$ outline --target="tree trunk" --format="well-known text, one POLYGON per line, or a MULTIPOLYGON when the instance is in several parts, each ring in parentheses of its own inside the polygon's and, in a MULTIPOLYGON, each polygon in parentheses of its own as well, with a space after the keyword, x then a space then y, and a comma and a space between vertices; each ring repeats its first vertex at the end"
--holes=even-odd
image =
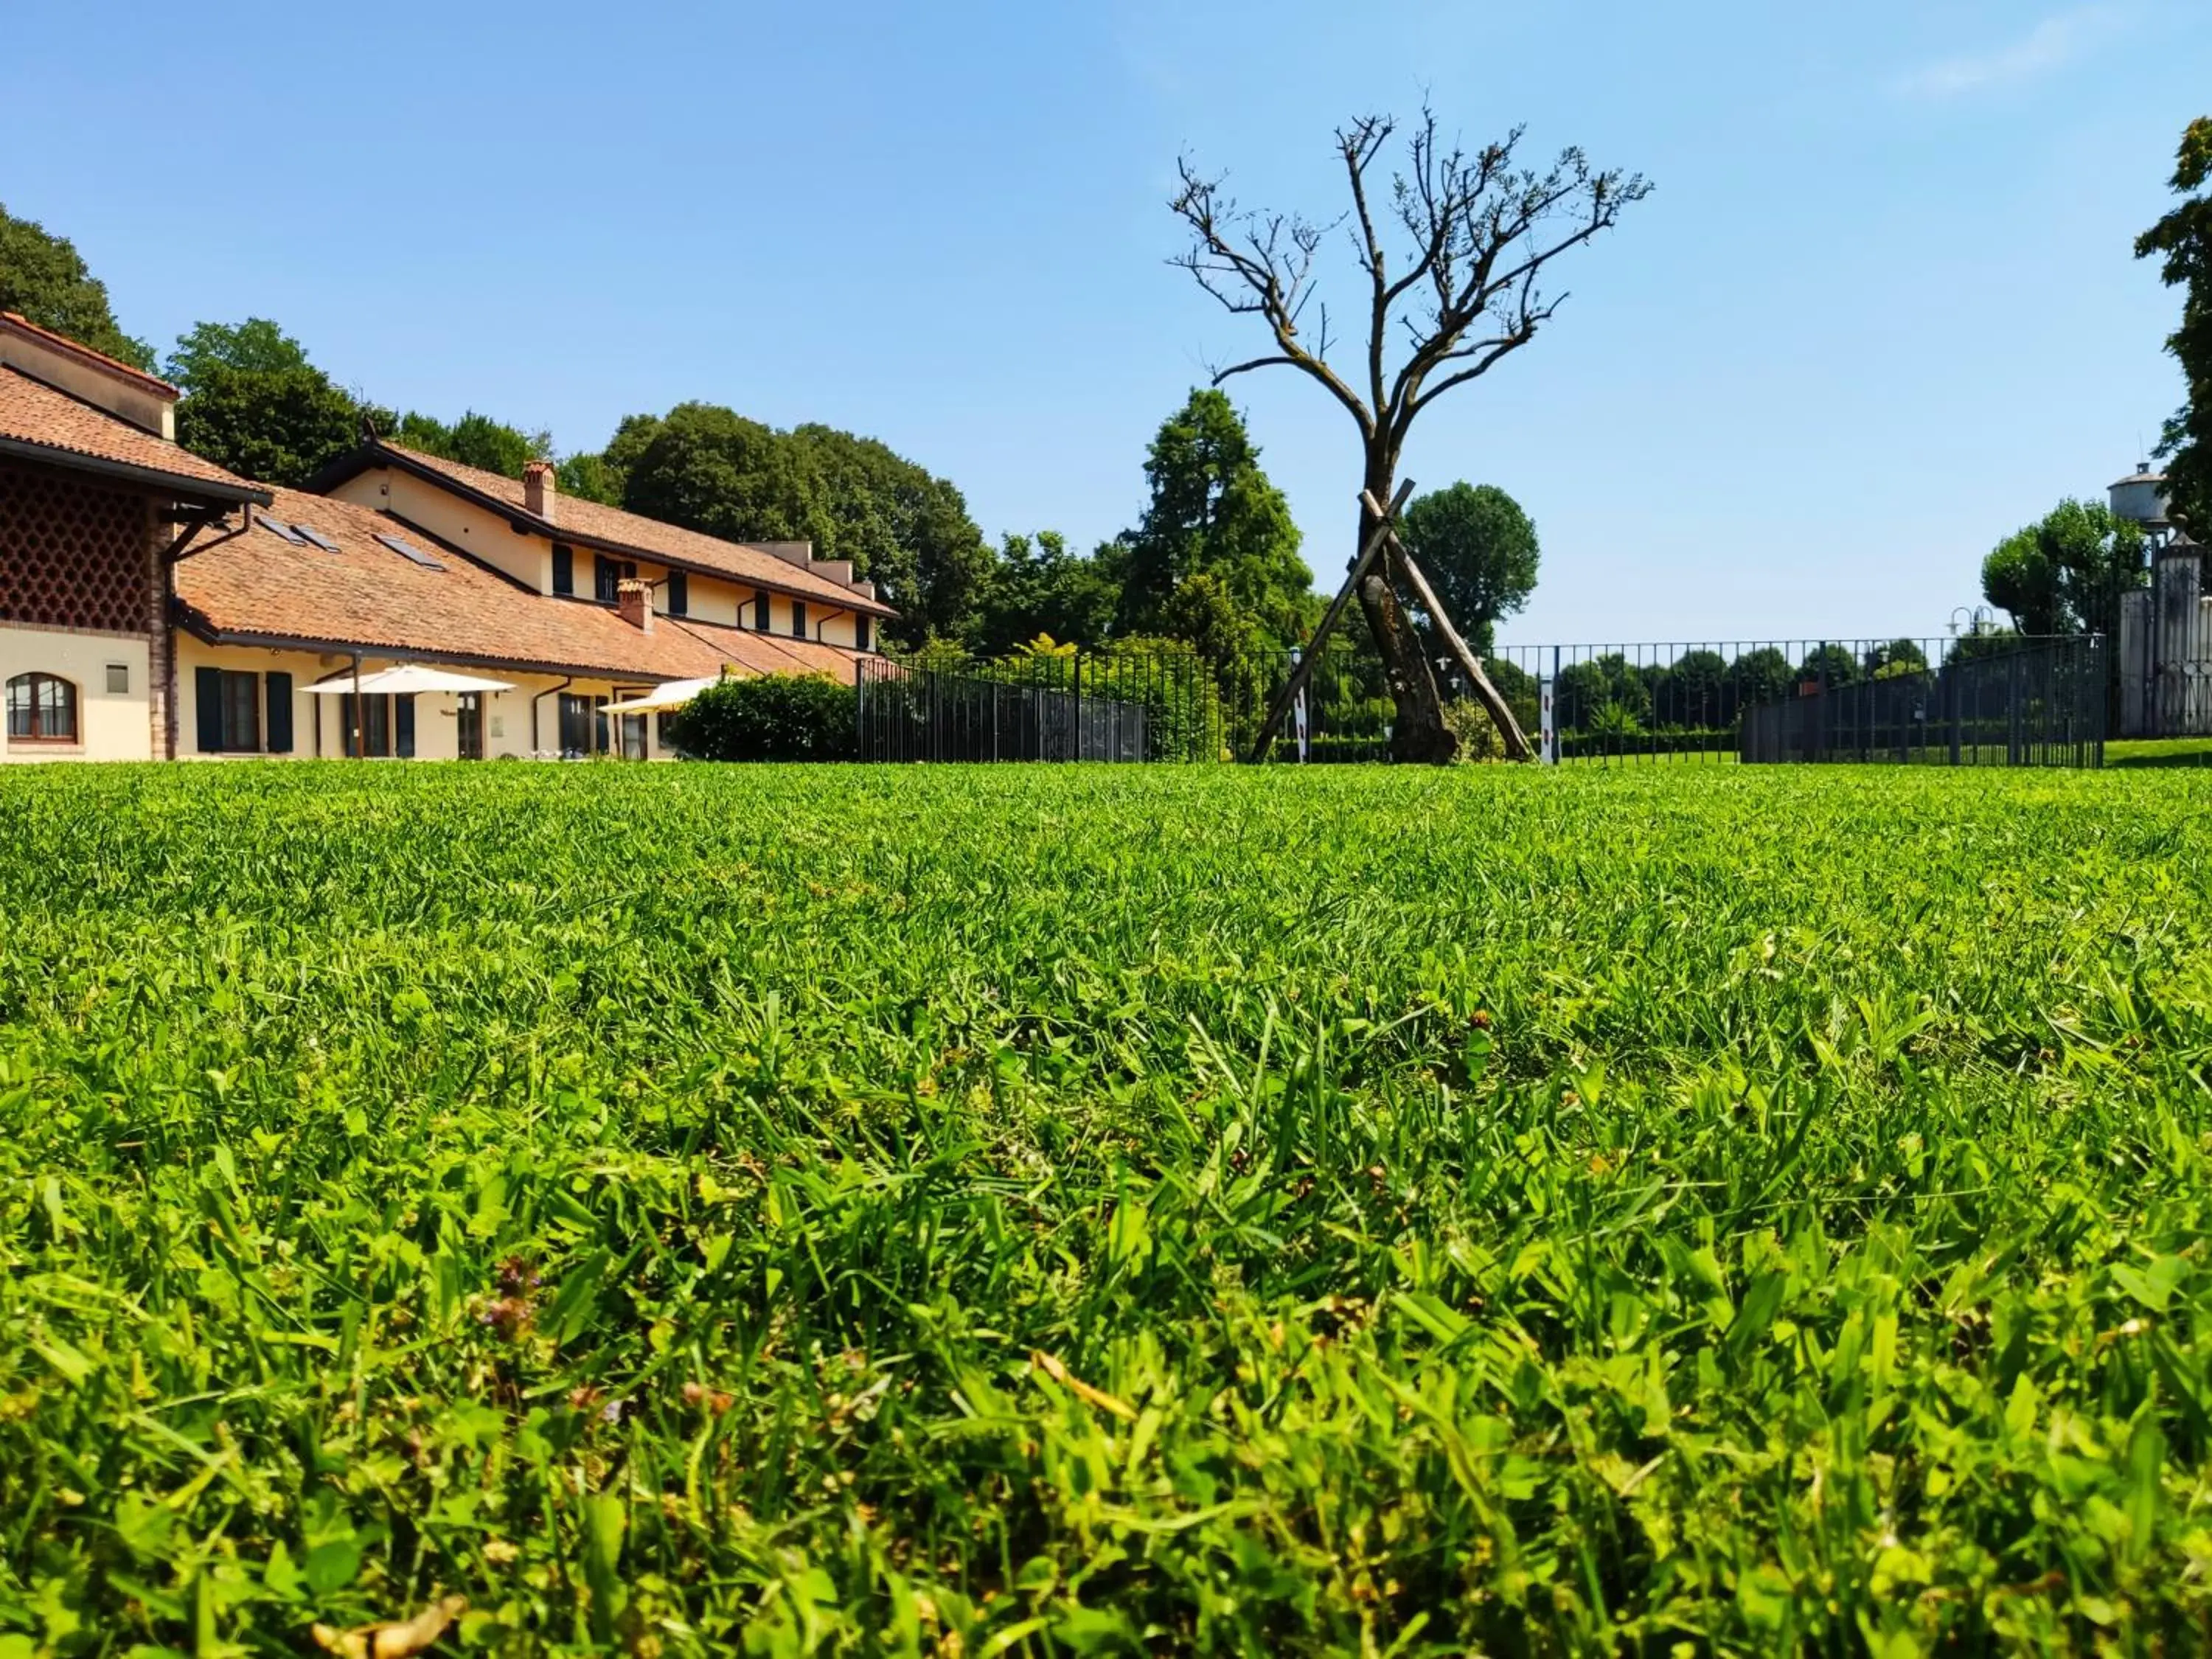
MULTIPOLYGON (((1396 562, 1386 547, 1376 561, 1371 574, 1359 584, 1358 598, 1386 671, 1387 681, 1395 708, 1390 751, 1394 762, 1445 764, 1456 754, 1458 742, 1443 723, 1441 698, 1419 636, 1408 622, 1398 598, 1396 562)), ((1391 501, 1395 466, 1370 461, 1366 483, 1369 497, 1378 503, 1391 501)), ((1363 506, 1357 545, 1364 546, 1376 521, 1363 506)))

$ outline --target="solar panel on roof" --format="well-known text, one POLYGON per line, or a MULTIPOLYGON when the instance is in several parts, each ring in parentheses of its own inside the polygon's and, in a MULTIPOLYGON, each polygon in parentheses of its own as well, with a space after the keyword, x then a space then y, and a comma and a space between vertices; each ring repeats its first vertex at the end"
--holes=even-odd
POLYGON ((293 526, 265 514, 256 514, 259 525, 295 545, 305 544, 304 539, 293 526))
POLYGON ((342 550, 337 544, 319 532, 307 525, 294 525, 294 528, 299 536, 325 551, 337 554, 342 550))
POLYGON ((440 562, 396 535, 379 533, 376 539, 394 551, 420 566, 431 570, 442 570, 447 568, 440 562))

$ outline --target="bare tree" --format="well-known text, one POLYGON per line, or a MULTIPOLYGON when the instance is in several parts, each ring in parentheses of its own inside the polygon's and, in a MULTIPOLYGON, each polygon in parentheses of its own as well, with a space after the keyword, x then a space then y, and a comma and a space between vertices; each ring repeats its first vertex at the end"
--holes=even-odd
MULTIPOLYGON (((1472 153, 1440 140, 1434 112, 1425 108, 1406 143, 1406 170, 1392 175, 1388 202, 1377 211, 1370 176, 1397 127, 1390 117, 1363 117, 1334 135, 1351 191, 1351 210, 1330 224, 1243 210, 1212 179, 1180 162, 1181 190, 1170 205, 1192 232, 1192 246, 1174 260, 1233 314, 1257 316, 1273 337, 1272 351, 1212 370, 1214 385, 1259 368, 1292 367, 1316 380, 1351 416, 1361 434, 1364 495, 1357 545, 1365 550, 1382 526, 1375 507, 1391 502, 1400 459, 1414 419, 1445 393, 1479 378, 1532 339, 1566 296, 1548 293, 1541 281, 1549 263, 1614 224, 1621 210, 1650 192, 1643 176, 1593 170, 1580 149, 1567 149, 1543 172, 1516 165, 1522 130, 1472 153), (1316 257, 1332 231, 1345 226, 1367 282, 1364 361, 1340 370, 1331 360, 1330 312, 1313 288, 1316 257), (1406 240, 1395 256, 1384 249, 1384 225, 1406 240)), ((1358 598, 1384 664, 1396 709, 1392 750, 1402 761, 1443 761, 1455 752, 1431 671, 1407 620, 1401 586, 1413 573, 1394 541, 1386 537, 1373 573, 1358 583, 1358 598)))

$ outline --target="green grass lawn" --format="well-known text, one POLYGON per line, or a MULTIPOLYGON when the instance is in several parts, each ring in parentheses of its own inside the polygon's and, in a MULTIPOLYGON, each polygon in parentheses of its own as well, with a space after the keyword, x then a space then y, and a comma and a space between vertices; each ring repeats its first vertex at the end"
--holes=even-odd
POLYGON ((343 1626, 467 1597, 441 1652, 1696 1652, 2188 1650, 2212 1618, 2212 777, 1866 768, 747 769, 328 766, 8 769, 0 810, 0 1655, 301 1652, 313 1621, 343 1626))
POLYGON ((2108 741, 2106 749, 2106 763, 2108 767, 2126 768, 2212 765, 2212 738, 2200 738, 2154 739, 2118 739, 2108 741))

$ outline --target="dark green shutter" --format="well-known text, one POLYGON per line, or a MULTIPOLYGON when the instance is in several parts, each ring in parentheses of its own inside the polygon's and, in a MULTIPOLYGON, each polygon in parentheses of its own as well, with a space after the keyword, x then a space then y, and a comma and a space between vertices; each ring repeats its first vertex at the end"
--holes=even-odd
POLYGON ((854 625, 855 649, 864 652, 870 649, 870 618, 864 614, 856 615, 854 625))
POLYGON ((413 758, 416 752, 415 697, 413 694, 403 694, 393 696, 394 713, 395 754, 401 758, 413 758))
POLYGON ((572 595, 574 590, 573 570, 573 550, 567 544, 556 544, 552 550, 552 589, 556 595, 572 595))
POLYGON ((289 754, 293 749, 293 676, 288 672, 270 672, 265 676, 266 714, 266 751, 271 754, 289 754))
POLYGON ((222 672, 217 668, 204 666, 195 669, 198 750, 203 753, 220 753, 222 748, 222 672))
POLYGON ((613 582, 611 577, 611 567, 603 556, 594 552, 592 558, 595 599, 605 603, 613 597, 613 582))
POLYGON ((682 571, 671 571, 667 579, 667 605, 668 615, 678 617, 688 615, 688 574, 682 571))

